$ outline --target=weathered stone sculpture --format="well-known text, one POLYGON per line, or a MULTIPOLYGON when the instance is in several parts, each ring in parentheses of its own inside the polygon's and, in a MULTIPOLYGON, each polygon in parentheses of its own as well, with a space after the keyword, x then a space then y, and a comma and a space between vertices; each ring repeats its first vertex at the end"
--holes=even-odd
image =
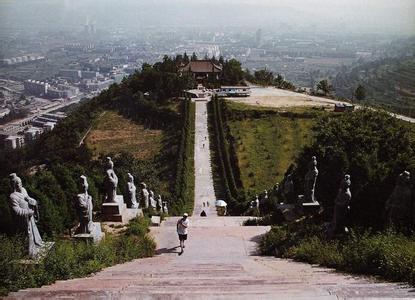
POLYGON ((92 197, 88 193, 88 187, 89 187, 86 176, 82 175, 80 178, 80 184, 83 190, 83 193, 77 195, 77 207, 79 218, 80 225, 76 231, 76 233, 91 233, 94 229, 94 225, 92 217, 93 207, 92 201, 92 197))
POLYGON ((151 189, 149 193, 149 198, 150 204, 153 209, 156 209, 157 207, 157 203, 154 197, 154 193, 151 189))
POLYGON ((166 214, 168 214, 168 211, 167 202, 163 202, 163 212, 166 214))
POLYGON ((161 213, 163 210, 163 204, 162 199, 160 193, 157 198, 157 208, 161 213))
POLYGON ((284 197, 285 201, 284 202, 288 204, 291 204, 295 202, 294 189, 294 185, 292 177, 292 173, 289 173, 286 177, 284 181, 282 193, 284 197))
POLYGON ((329 230, 329 235, 332 236, 337 233, 343 233, 348 231, 347 226, 346 228, 347 215, 350 208, 349 207, 351 199, 351 193, 350 188, 351 184, 350 175, 345 175, 345 176, 341 183, 337 196, 335 200, 335 205, 333 217, 329 230))
POLYGON ((389 225, 401 226, 405 226, 410 224, 411 220, 412 209, 411 197, 412 197, 410 185, 411 174, 407 170, 398 175, 395 187, 392 193, 388 199, 385 206, 387 221, 389 225))
POLYGON ((10 194, 11 207, 13 212, 16 217, 18 224, 19 228, 24 234, 28 240, 28 253, 30 257, 35 258, 40 252, 43 245, 43 242, 39 233, 35 220, 36 215, 38 218, 37 201, 29 196, 25 188, 23 187, 21 179, 13 172, 10 176, 11 182, 14 192, 10 194))
POLYGON ((104 183, 105 193, 105 198, 104 202, 109 203, 115 203, 116 201, 116 193, 118 182, 118 178, 113 169, 114 165, 110 157, 107 157, 107 164, 106 175, 104 183))
POLYGON ((139 207, 139 205, 136 198, 136 187, 134 183, 134 178, 132 174, 128 173, 128 181, 127 185, 128 185, 129 198, 129 202, 131 206, 131 208, 133 208, 135 209, 139 207))
POLYGON ((260 206, 259 202, 259 198, 258 195, 256 195, 255 204, 255 208, 259 209, 259 204, 260 206))
POLYGON ((92 197, 88 193, 88 186, 87 177, 81 174, 80 179, 80 185, 82 189, 82 193, 77 195, 77 200, 76 204, 78 212, 80 224, 76 231, 74 236, 75 240, 92 242, 97 243, 102 240, 105 234, 101 230, 101 224, 98 222, 93 222, 93 206, 92 197))
POLYGON ((304 201, 307 202, 316 202, 315 195, 315 188, 317 176, 318 176, 317 161, 315 156, 313 156, 311 161, 308 166, 308 171, 305 177, 304 184, 304 201))
POLYGON ((145 208, 149 208, 149 193, 144 182, 143 182, 139 185, 141 185, 141 190, 140 197, 141 205, 145 208))

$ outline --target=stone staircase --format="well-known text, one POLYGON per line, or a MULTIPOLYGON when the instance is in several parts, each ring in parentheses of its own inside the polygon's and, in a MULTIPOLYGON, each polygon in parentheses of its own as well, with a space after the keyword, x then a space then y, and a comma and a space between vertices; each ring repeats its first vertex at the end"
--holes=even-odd
POLYGON ((46 299, 55 298, 76 299, 329 299, 362 298, 415 298, 415 292, 406 287, 397 284, 376 282, 374 279, 341 274, 333 270, 276 258, 258 256, 256 247, 260 237, 270 228, 265 226, 245 227, 238 225, 245 219, 238 217, 214 217, 210 218, 191 218, 189 236, 184 253, 179 255, 178 241, 175 230, 175 225, 178 218, 169 218, 159 227, 153 227, 152 232, 158 245, 157 254, 154 258, 141 259, 108 268, 88 278, 61 281, 49 286, 36 289, 28 289, 9 295, 13 299, 46 299))

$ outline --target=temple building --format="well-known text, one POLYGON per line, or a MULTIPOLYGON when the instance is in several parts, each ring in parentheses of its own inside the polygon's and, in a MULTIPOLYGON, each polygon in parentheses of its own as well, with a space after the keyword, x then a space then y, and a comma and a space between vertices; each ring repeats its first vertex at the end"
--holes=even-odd
POLYGON ((186 65, 179 68, 179 74, 191 74, 196 81, 200 82, 207 79, 219 79, 219 76, 222 71, 222 66, 214 63, 210 60, 199 60, 195 61, 191 61, 186 65))

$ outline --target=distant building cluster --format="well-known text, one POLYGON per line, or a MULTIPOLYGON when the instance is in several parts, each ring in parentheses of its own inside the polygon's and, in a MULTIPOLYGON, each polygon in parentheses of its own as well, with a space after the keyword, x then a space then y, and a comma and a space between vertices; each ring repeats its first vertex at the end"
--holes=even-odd
POLYGON ((48 83, 43 82, 29 79, 29 80, 24 81, 23 86, 24 84, 24 90, 26 94, 33 95, 50 99, 60 99, 58 98, 69 99, 74 97, 79 94, 79 88, 73 86, 62 84, 52 85, 48 83))
MULTIPOLYGON (((54 113, 47 113, 36 117, 29 121, 30 126, 24 126, 24 128, 21 124, 15 125, 17 126, 22 129, 22 130, 15 134, 7 135, 3 134, 3 142, 4 148, 9 149, 14 149, 21 148, 25 144, 29 143, 39 138, 42 133, 47 132, 53 130, 57 123, 66 117, 66 114, 62 112, 58 112, 54 113)), ((11 129, 15 130, 15 128, 8 128, 11 129)))
POLYGON ((35 56, 29 55, 27 56, 22 56, 9 58, 3 59, 0 60, 1 64, 6 66, 13 65, 21 64, 31 62, 40 61, 45 59, 45 57, 43 56, 35 56))

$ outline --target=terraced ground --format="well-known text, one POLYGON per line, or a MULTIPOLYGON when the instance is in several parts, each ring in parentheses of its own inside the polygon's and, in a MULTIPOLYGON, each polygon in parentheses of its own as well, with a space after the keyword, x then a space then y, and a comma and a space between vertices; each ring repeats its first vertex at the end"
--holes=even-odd
POLYGON ((376 63, 372 63, 360 66, 354 69, 348 74, 342 74, 338 75, 334 82, 337 95, 352 98, 351 93, 357 86, 360 82, 366 88, 366 102, 371 105, 381 106, 393 112, 413 117, 415 116, 415 58, 409 59, 399 59, 387 60, 376 63))
POLYGON ((152 159, 159 152, 162 147, 163 132, 160 130, 154 130, 146 129, 143 125, 139 125, 130 120, 127 119, 113 111, 106 111, 95 121, 93 126, 86 139, 86 146, 93 151, 94 157, 98 157, 100 154, 105 155, 112 153, 129 152, 139 159, 152 159))

